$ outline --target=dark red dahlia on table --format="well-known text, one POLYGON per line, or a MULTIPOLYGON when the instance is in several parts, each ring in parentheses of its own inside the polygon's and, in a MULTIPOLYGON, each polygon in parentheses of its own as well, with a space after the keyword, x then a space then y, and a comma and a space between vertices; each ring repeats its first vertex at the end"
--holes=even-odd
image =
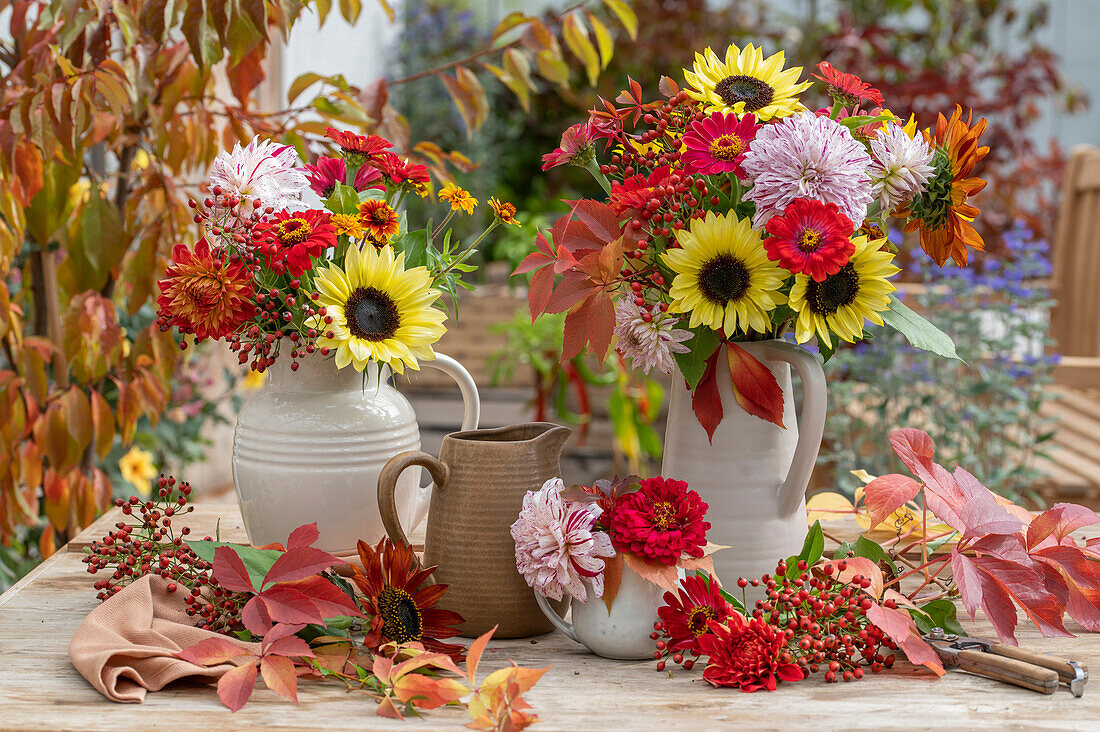
POLYGON ((732 613, 726 624, 710 621, 711 634, 699 636, 698 644, 703 654, 710 657, 702 677, 715 687, 738 687, 744 692, 752 692, 760 689, 775 690, 779 681, 795 682, 805 678, 802 669, 783 654, 787 642, 785 634, 758 617, 747 621, 741 614, 732 613))

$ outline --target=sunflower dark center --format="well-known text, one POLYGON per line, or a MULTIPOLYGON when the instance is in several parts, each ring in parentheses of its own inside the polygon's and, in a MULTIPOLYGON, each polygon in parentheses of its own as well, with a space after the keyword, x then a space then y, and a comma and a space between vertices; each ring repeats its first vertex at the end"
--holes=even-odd
POLYGON ((384 637, 400 644, 421 640, 423 633, 422 616, 413 598, 404 590, 392 587, 386 587, 378 594, 378 605, 383 621, 383 626, 381 632, 384 637))
POLYGON ((742 261, 728 254, 720 254, 707 261, 701 268, 698 276, 699 288, 704 297, 715 304, 724 305, 730 301, 738 300, 749 290, 750 278, 749 271, 742 261))
POLYGON ((281 221, 278 228, 280 242, 287 246, 300 243, 308 239, 312 232, 312 228, 308 221, 302 218, 295 217, 281 221))
POLYGON ((812 253, 816 251, 820 248, 822 241, 821 233, 816 230, 811 228, 806 228, 799 233, 796 244, 799 250, 805 253, 812 253))
POLYGON ((688 625, 689 629, 696 638, 708 631, 708 621, 716 617, 714 610, 710 607, 706 606, 696 606, 691 609, 688 619, 688 625))
POLYGON ((744 144, 740 137, 729 134, 725 134, 711 141, 709 148, 710 155, 718 160, 729 161, 734 161, 744 150, 744 144))
POLYGON ((672 527, 676 522, 676 512, 673 506, 667 502, 661 502, 654 505, 651 512, 651 517, 654 525, 661 530, 665 531, 672 527))
POLYGON ((394 336, 400 324, 400 317, 396 304, 390 295, 372 287, 364 288, 360 287, 353 292, 345 304, 345 318, 348 328, 355 337, 370 341, 382 341, 394 336))
POLYGON ((724 78, 715 85, 715 91, 729 107, 744 102, 744 111, 756 111, 770 104, 774 97, 774 89, 762 80, 748 75, 735 75, 724 78))
POLYGON ((850 262, 842 268, 838 273, 827 276, 824 281, 818 282, 811 279, 807 286, 806 299, 812 312, 822 316, 833 315, 842 307, 850 304, 855 300, 860 288, 859 276, 850 262))

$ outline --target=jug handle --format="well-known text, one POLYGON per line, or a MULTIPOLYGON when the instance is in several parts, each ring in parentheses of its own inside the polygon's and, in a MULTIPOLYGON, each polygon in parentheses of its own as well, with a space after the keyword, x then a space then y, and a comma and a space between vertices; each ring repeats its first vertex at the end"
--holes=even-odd
POLYGON ((408 546, 410 543, 400 521, 396 505, 396 489, 399 476, 407 468, 417 466, 426 468, 435 485, 442 488, 446 481, 448 473, 447 466, 429 454, 419 451, 405 451, 391 458, 383 467, 379 475, 377 491, 378 505, 383 524, 390 539, 396 544, 408 546))
POLYGON ((794 367, 802 383, 803 393, 802 407, 798 422, 799 435, 789 471, 778 492, 781 517, 795 512, 803 499, 810 476, 815 465, 823 434, 827 410, 827 390, 825 376, 821 365, 813 354, 802 348, 789 343, 779 341, 767 344, 763 351, 766 358, 785 362, 794 367))
MULTIPOLYGON (((576 635, 572 624, 565 621, 553 608, 550 604, 549 600, 539 592, 534 591, 536 601, 540 609, 556 628, 574 641, 580 643, 576 635)), ((571 603, 572 598, 567 593, 565 596, 567 603, 571 603)), ((569 604, 564 607, 568 608, 569 604)))
MULTIPOLYGON (((459 387, 463 402, 463 413, 461 431, 474 430, 479 427, 480 415, 480 401, 478 389, 468 370, 458 360, 436 351, 436 358, 430 361, 421 361, 421 365, 427 365, 446 374, 456 381, 459 387)), ((414 527, 424 519, 430 503, 431 486, 419 489, 416 495, 417 499, 412 512, 411 521, 414 527)))

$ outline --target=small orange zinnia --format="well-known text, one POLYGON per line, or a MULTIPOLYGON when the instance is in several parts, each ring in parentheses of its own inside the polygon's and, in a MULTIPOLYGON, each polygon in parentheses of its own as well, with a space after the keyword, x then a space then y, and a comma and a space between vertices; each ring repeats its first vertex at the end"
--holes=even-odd
POLYGON ((515 217, 517 211, 515 206, 511 203, 499 201, 496 197, 491 197, 487 202, 493 210, 496 219, 505 224, 519 226, 520 222, 515 217))
POLYGON ((397 234, 400 226, 396 211, 384 201, 375 199, 368 199, 359 204, 358 220, 367 236, 378 246, 387 243, 391 237, 397 234))
POLYGON ((438 196, 441 201, 449 202, 452 210, 463 210, 468 214, 472 214, 474 209, 478 204, 477 199, 472 196, 469 192, 462 188, 452 184, 448 184, 438 192, 438 196))
POLYGON ((923 193, 912 201, 909 206, 896 212, 895 216, 907 218, 905 232, 920 229, 921 247, 941 266, 949 257, 962 267, 968 263, 967 247, 984 252, 984 241, 971 223, 980 211, 966 200, 984 189, 987 181, 971 175, 975 167, 989 152, 989 146, 979 146, 978 140, 987 126, 984 118, 971 126, 973 111, 963 120, 961 107, 957 106, 949 119, 940 114, 934 130, 923 130, 924 137, 936 151, 932 161, 935 171, 923 193))
POLYGON ((166 277, 158 282, 160 293, 157 300, 162 327, 176 327, 183 333, 193 334, 198 341, 208 338, 217 339, 231 335, 254 314, 254 278, 242 260, 233 261, 222 251, 213 251, 207 239, 203 238, 196 243, 193 251, 183 244, 177 244, 172 251, 172 262, 166 270, 166 277))

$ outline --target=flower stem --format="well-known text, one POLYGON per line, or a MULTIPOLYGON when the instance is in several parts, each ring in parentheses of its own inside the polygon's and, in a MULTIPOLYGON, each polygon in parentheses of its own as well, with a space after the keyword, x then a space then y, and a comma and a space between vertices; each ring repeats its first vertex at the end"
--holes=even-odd
POLYGON ((594 157, 585 164, 585 167, 601 186, 606 194, 610 196, 611 192, 610 183, 606 177, 599 169, 599 165, 594 157))
POLYGON ((461 264, 472 255, 476 248, 487 236, 487 235, 499 225, 499 220, 494 219, 487 229, 471 244, 450 264, 442 271, 436 279, 442 277, 457 266, 461 264))

